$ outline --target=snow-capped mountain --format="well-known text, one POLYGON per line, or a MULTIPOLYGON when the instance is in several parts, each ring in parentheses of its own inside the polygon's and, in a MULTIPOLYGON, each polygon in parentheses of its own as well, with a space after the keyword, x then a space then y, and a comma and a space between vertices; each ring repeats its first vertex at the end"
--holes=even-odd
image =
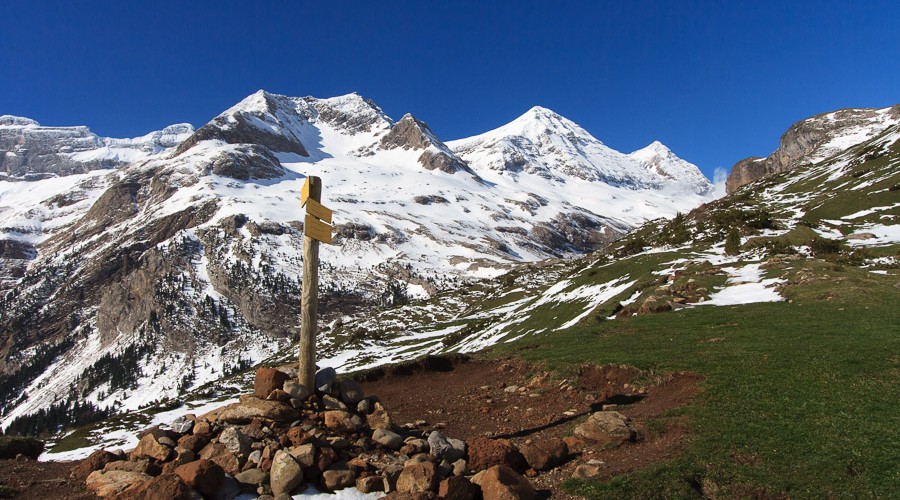
MULTIPOLYGON (((86 145, 58 154, 56 158, 125 158, 123 151, 134 151, 136 161, 111 171, 68 167, 46 172, 57 177, 18 182, 0 181, 0 246, 6 293, 0 300, 0 364, 4 424, 50 405, 83 401, 100 408, 133 408, 217 378, 274 353, 298 332, 303 214, 298 199, 304 176, 317 175, 323 179, 323 203, 335 211, 335 244, 321 248, 321 315, 335 314, 367 304, 393 304, 432 293, 470 278, 496 276, 518 263, 581 255, 601 247, 646 220, 686 211, 710 199, 709 184, 696 169, 656 143, 629 156, 609 149, 574 123, 538 107, 510 125, 478 137, 444 144, 424 123, 408 114, 395 122, 375 104, 355 94, 326 99, 288 97, 258 91, 183 138, 185 126, 129 142, 92 139, 86 128, 66 132, 86 145), (519 145, 521 171, 498 170, 489 142, 519 145)), ((36 132, 37 124, 10 118, 7 127, 36 132)))
POLYGON ((534 107, 515 120, 494 130, 469 138, 447 143, 455 153, 475 167, 490 173, 486 177, 504 176, 515 179, 524 174, 532 174, 547 180, 563 183, 572 178, 631 189, 661 189, 675 185, 683 191, 701 195, 707 194, 711 185, 695 166, 679 158, 658 141, 630 154, 623 154, 608 147, 575 123, 546 108, 534 107))

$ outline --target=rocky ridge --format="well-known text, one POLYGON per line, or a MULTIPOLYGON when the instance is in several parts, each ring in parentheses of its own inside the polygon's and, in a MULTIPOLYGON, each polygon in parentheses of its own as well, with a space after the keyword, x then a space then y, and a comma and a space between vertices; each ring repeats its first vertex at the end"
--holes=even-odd
POLYGON ((900 124, 900 104, 892 107, 879 109, 867 108, 854 109, 850 108, 822 114, 796 122, 782 135, 778 149, 765 158, 752 157, 741 160, 733 166, 726 181, 726 193, 733 193, 741 187, 767 176, 819 162, 852 146, 873 138, 889 128, 900 124))

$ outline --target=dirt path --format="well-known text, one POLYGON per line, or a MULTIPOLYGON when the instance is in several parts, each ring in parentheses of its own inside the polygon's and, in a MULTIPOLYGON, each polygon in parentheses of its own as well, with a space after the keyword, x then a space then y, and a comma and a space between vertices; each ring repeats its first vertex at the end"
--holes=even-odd
POLYGON ((449 436, 462 439, 477 436, 506 438, 517 444, 546 438, 571 436, 575 426, 591 413, 606 408, 613 408, 631 418, 640 435, 637 442, 613 449, 605 449, 583 444, 572 449, 569 461, 563 466, 530 479, 546 498, 573 498, 561 489, 561 484, 570 477, 579 464, 600 462, 600 477, 605 478, 633 471, 676 456, 685 444, 687 429, 682 418, 658 419, 669 410, 686 405, 696 395, 702 376, 689 373, 675 374, 645 390, 633 387, 634 380, 641 374, 635 369, 611 366, 582 368, 577 379, 559 380, 518 360, 478 361, 457 358, 448 362, 439 360, 373 373, 363 385, 368 394, 375 394, 382 400, 397 423, 411 425, 425 431, 438 429, 449 436))

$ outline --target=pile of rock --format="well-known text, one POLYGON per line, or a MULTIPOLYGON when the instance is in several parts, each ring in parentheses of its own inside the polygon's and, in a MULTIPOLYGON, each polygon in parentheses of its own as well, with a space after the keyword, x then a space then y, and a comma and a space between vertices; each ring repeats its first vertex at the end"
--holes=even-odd
POLYGON ((377 397, 365 397, 359 384, 352 380, 338 381, 333 369, 319 370, 313 391, 295 382, 296 370, 285 368, 257 368, 253 394, 240 396, 240 401, 199 416, 184 415, 165 427, 153 427, 141 432, 138 446, 129 453, 98 450, 73 470, 73 474, 84 479, 88 488, 100 497, 130 499, 189 499, 201 496, 208 499, 229 499, 243 493, 277 497, 299 492, 310 485, 327 492, 356 486, 361 492, 385 492, 388 498, 437 498, 458 499, 477 498, 535 498, 535 490, 521 473, 550 469, 565 461, 569 453, 565 442, 556 438, 517 447, 508 441, 477 437, 464 442, 436 431, 424 432, 397 427, 377 397))

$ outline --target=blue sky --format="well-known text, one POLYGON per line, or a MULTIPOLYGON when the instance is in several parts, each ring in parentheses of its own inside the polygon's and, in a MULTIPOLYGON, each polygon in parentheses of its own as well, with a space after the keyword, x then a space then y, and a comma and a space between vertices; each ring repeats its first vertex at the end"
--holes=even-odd
POLYGON ((844 107, 884 107, 900 102, 900 2, 528 2, 266 2, 62 2, 4 2, 0 17, 0 113, 32 117, 45 125, 87 125, 100 136, 133 137, 178 121, 201 125, 258 88, 289 95, 326 97, 356 91, 372 99, 395 119, 409 111, 429 124, 440 138, 450 140, 480 133, 510 121, 534 105, 546 106, 577 122, 609 146, 628 153, 658 139, 712 177, 715 170, 750 155, 766 155, 777 147, 779 135, 795 120, 844 107))

